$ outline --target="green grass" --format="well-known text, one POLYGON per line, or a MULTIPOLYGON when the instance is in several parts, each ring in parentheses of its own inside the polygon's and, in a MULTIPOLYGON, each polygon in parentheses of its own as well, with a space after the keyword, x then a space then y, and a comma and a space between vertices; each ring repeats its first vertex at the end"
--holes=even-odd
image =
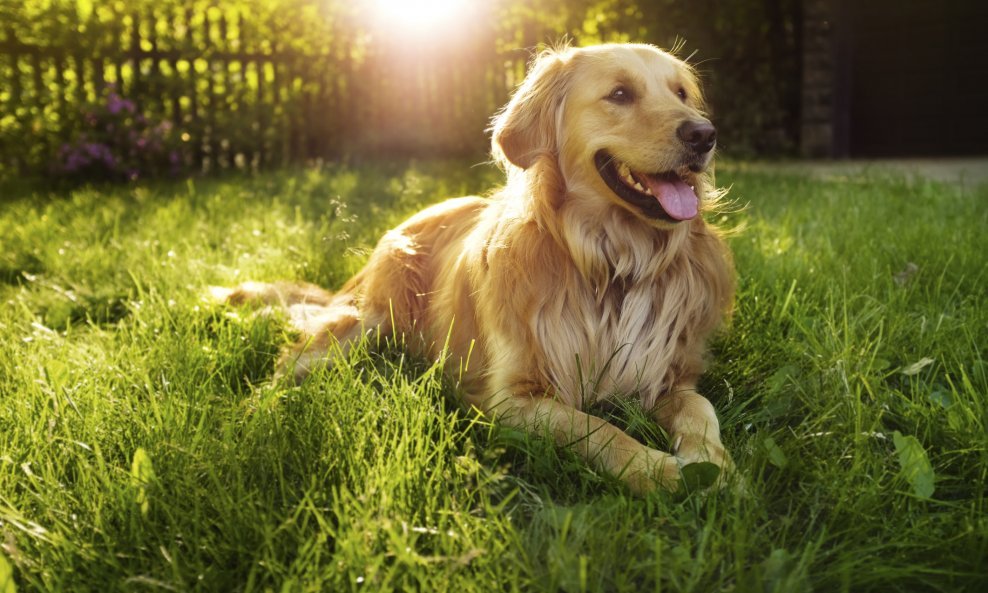
MULTIPOLYGON (((289 337, 280 321, 210 306, 201 299, 204 286, 295 277, 334 287, 359 268, 379 233, 427 203, 494 185, 497 173, 453 162, 414 166, 367 166, 135 187, 84 189, 50 195, 8 190, 0 206, 0 586, 9 571, 18 591, 972 591, 988 586, 988 291, 988 188, 973 190, 915 180, 871 177, 826 181, 725 168, 718 179, 745 208, 725 216, 725 225, 746 227, 730 238, 741 279, 734 326, 714 343, 715 360, 702 385, 718 409, 726 440, 747 483, 748 494, 630 497, 622 485, 543 441, 492 426, 458 407, 440 366, 404 356, 399 349, 363 343, 345 363, 295 388, 268 384, 278 349, 289 337)), ((617 421, 657 447, 665 444, 634 409, 615 412, 617 421)))

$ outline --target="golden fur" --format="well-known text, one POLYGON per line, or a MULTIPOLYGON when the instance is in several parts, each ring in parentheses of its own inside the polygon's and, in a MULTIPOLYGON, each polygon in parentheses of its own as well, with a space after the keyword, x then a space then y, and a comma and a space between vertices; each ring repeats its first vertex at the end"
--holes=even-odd
POLYGON ((366 330, 413 336, 412 347, 429 356, 439 356, 445 344, 451 357, 448 368, 463 369, 460 386, 464 401, 500 422, 540 434, 547 433, 561 446, 571 447, 597 467, 625 481, 634 492, 679 488, 682 465, 705 460, 731 470, 731 462, 720 441, 718 422, 711 404, 696 392, 707 338, 730 312, 735 287, 731 257, 717 233, 699 216, 678 223, 647 216, 609 189, 594 163, 595 152, 604 150, 637 171, 675 171, 694 188, 704 209, 714 198, 703 170, 713 153, 690 157, 676 130, 686 120, 706 122, 697 81, 687 64, 649 45, 619 44, 545 52, 536 59, 527 78, 493 122, 493 154, 508 172, 507 186, 488 197, 454 198, 420 212, 383 236, 364 268, 333 295, 313 285, 248 283, 222 294, 231 303, 248 302, 285 306, 303 337, 284 355, 279 367, 301 380, 339 344, 344 348, 366 330), (636 397, 671 437, 673 455, 644 446, 610 423, 583 411, 595 400, 614 397, 636 397), (631 95, 614 95, 617 86, 631 95))

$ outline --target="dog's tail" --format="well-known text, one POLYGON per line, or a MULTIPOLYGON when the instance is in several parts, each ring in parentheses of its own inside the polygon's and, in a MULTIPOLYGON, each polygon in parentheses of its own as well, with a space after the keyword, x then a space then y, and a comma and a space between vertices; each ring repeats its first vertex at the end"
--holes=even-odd
POLYGON ((213 286, 208 287, 208 295, 211 300, 218 303, 240 306, 263 307, 271 307, 288 309, 295 305, 327 306, 335 299, 333 294, 313 284, 284 282, 266 283, 249 281, 232 288, 213 286))

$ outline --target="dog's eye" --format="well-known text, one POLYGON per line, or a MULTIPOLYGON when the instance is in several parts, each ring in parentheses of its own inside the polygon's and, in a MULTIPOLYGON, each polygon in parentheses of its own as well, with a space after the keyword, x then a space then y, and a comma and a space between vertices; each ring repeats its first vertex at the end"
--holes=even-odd
POLYGON ((684 87, 679 87, 677 91, 677 95, 684 103, 687 99, 687 93, 684 87))
POLYGON ((634 96, 630 89, 623 86, 618 86, 612 90, 610 94, 605 99, 616 104, 626 104, 630 103, 634 100, 634 96))

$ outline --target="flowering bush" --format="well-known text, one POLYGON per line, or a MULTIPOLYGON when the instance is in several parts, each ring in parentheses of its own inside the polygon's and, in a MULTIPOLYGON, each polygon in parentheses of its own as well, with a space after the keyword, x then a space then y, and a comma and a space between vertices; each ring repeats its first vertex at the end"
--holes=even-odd
POLYGON ((54 173, 61 176, 89 180, 133 180, 143 177, 180 174, 190 161, 184 153, 182 138, 175 131, 172 123, 166 120, 157 120, 139 112, 134 102, 121 96, 113 86, 108 86, 99 102, 85 107, 81 113, 82 121, 75 139, 59 146, 54 165, 54 173))

